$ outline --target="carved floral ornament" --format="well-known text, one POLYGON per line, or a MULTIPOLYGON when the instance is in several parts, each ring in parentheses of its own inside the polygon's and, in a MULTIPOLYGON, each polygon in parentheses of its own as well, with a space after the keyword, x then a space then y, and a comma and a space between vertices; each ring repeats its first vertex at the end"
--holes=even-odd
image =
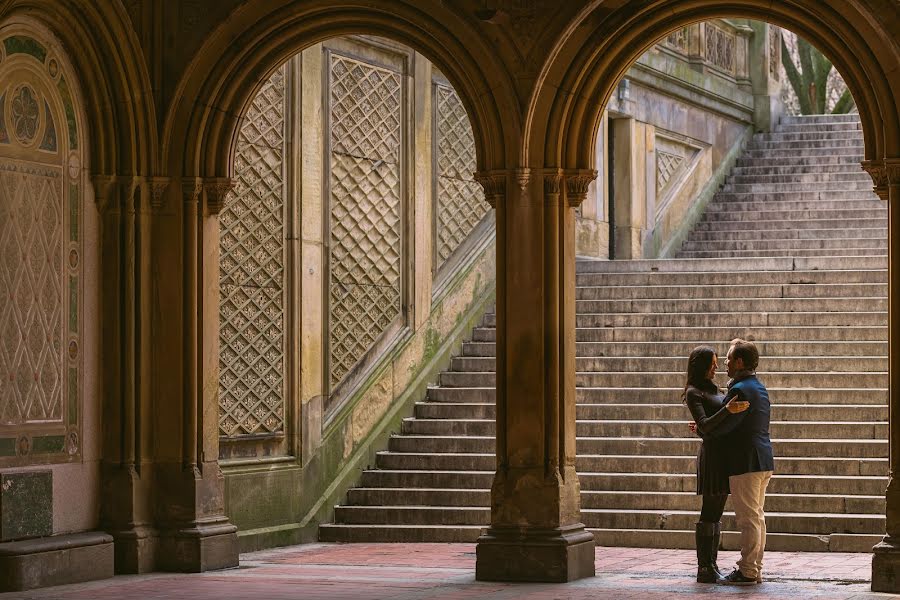
POLYGON ((875 160, 863 161, 862 168, 872 177, 874 186, 873 190, 882 200, 887 201, 889 196, 889 186, 900 185, 900 159, 885 159, 883 160, 875 160))
POLYGON ((234 188, 235 182, 230 178, 220 177, 222 178, 211 178, 204 180, 203 185, 206 195, 206 206, 208 214, 215 215, 219 214, 223 206, 228 193, 234 188))
POLYGON ((586 198, 590 183, 596 179, 597 175, 597 170, 578 170, 565 173, 567 200, 570 207, 575 208, 581 205, 586 198))
POLYGON ((506 172, 480 172, 475 174, 475 180, 483 187, 486 201, 495 209, 499 201, 505 196, 506 190, 506 172))

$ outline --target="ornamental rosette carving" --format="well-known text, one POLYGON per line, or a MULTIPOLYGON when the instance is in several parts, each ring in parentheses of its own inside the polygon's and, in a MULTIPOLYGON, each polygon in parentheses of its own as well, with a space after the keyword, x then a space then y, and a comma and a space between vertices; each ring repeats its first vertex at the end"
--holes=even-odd
POLYGON ((506 195, 506 174, 503 172, 480 172, 475 174, 474 179, 484 188, 485 200, 490 204, 492 208, 496 208, 498 203, 506 195))
POLYGON ((590 183, 596 179, 597 175, 597 170, 585 170, 581 171, 573 171, 566 173, 565 182, 566 180, 566 193, 568 205, 573 208, 580 206, 586 198, 590 183))
POLYGON ((228 194, 235 187, 235 182, 230 178, 211 178, 204 180, 203 186, 206 193, 206 205, 207 213, 211 215, 218 215, 224 205, 225 200, 228 194))

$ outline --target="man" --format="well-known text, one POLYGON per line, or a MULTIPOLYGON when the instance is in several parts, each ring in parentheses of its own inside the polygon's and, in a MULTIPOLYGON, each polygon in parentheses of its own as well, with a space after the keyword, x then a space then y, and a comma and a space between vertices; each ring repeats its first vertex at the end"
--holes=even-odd
POLYGON ((761 582, 761 573, 766 534, 766 528, 763 509, 766 489, 774 470, 774 457, 769 435, 770 405, 767 390, 755 373, 759 360, 758 348, 752 342, 737 338, 731 342, 726 359, 727 372, 729 379, 726 401, 736 396, 740 400, 749 402, 749 410, 729 415, 721 428, 723 433, 728 432, 729 452, 728 456, 729 484, 737 525, 740 531, 741 558, 733 572, 719 580, 719 583, 730 585, 753 585, 761 582))

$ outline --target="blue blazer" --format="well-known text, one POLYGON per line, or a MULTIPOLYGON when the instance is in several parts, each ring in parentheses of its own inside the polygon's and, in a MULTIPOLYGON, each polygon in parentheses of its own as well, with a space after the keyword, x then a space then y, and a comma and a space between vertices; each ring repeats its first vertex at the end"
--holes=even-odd
POLYGON ((729 475, 737 475, 753 472, 774 471, 774 456, 769 434, 770 416, 770 403, 767 390, 763 383, 754 374, 732 382, 726 395, 726 402, 736 396, 741 400, 749 402, 750 406, 746 411, 735 414, 730 413, 723 423, 710 434, 714 437, 723 437, 728 455, 727 463, 729 475))

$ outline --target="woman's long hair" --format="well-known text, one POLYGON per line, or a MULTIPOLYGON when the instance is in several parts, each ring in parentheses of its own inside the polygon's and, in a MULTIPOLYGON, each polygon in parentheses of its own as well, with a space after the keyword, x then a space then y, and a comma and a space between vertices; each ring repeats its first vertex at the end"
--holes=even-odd
POLYGON ((709 385, 709 381, 706 376, 716 355, 714 347, 702 345, 694 348, 690 354, 688 360, 685 385, 682 394, 683 403, 686 399, 686 394, 688 387, 692 385, 701 389, 709 385))

